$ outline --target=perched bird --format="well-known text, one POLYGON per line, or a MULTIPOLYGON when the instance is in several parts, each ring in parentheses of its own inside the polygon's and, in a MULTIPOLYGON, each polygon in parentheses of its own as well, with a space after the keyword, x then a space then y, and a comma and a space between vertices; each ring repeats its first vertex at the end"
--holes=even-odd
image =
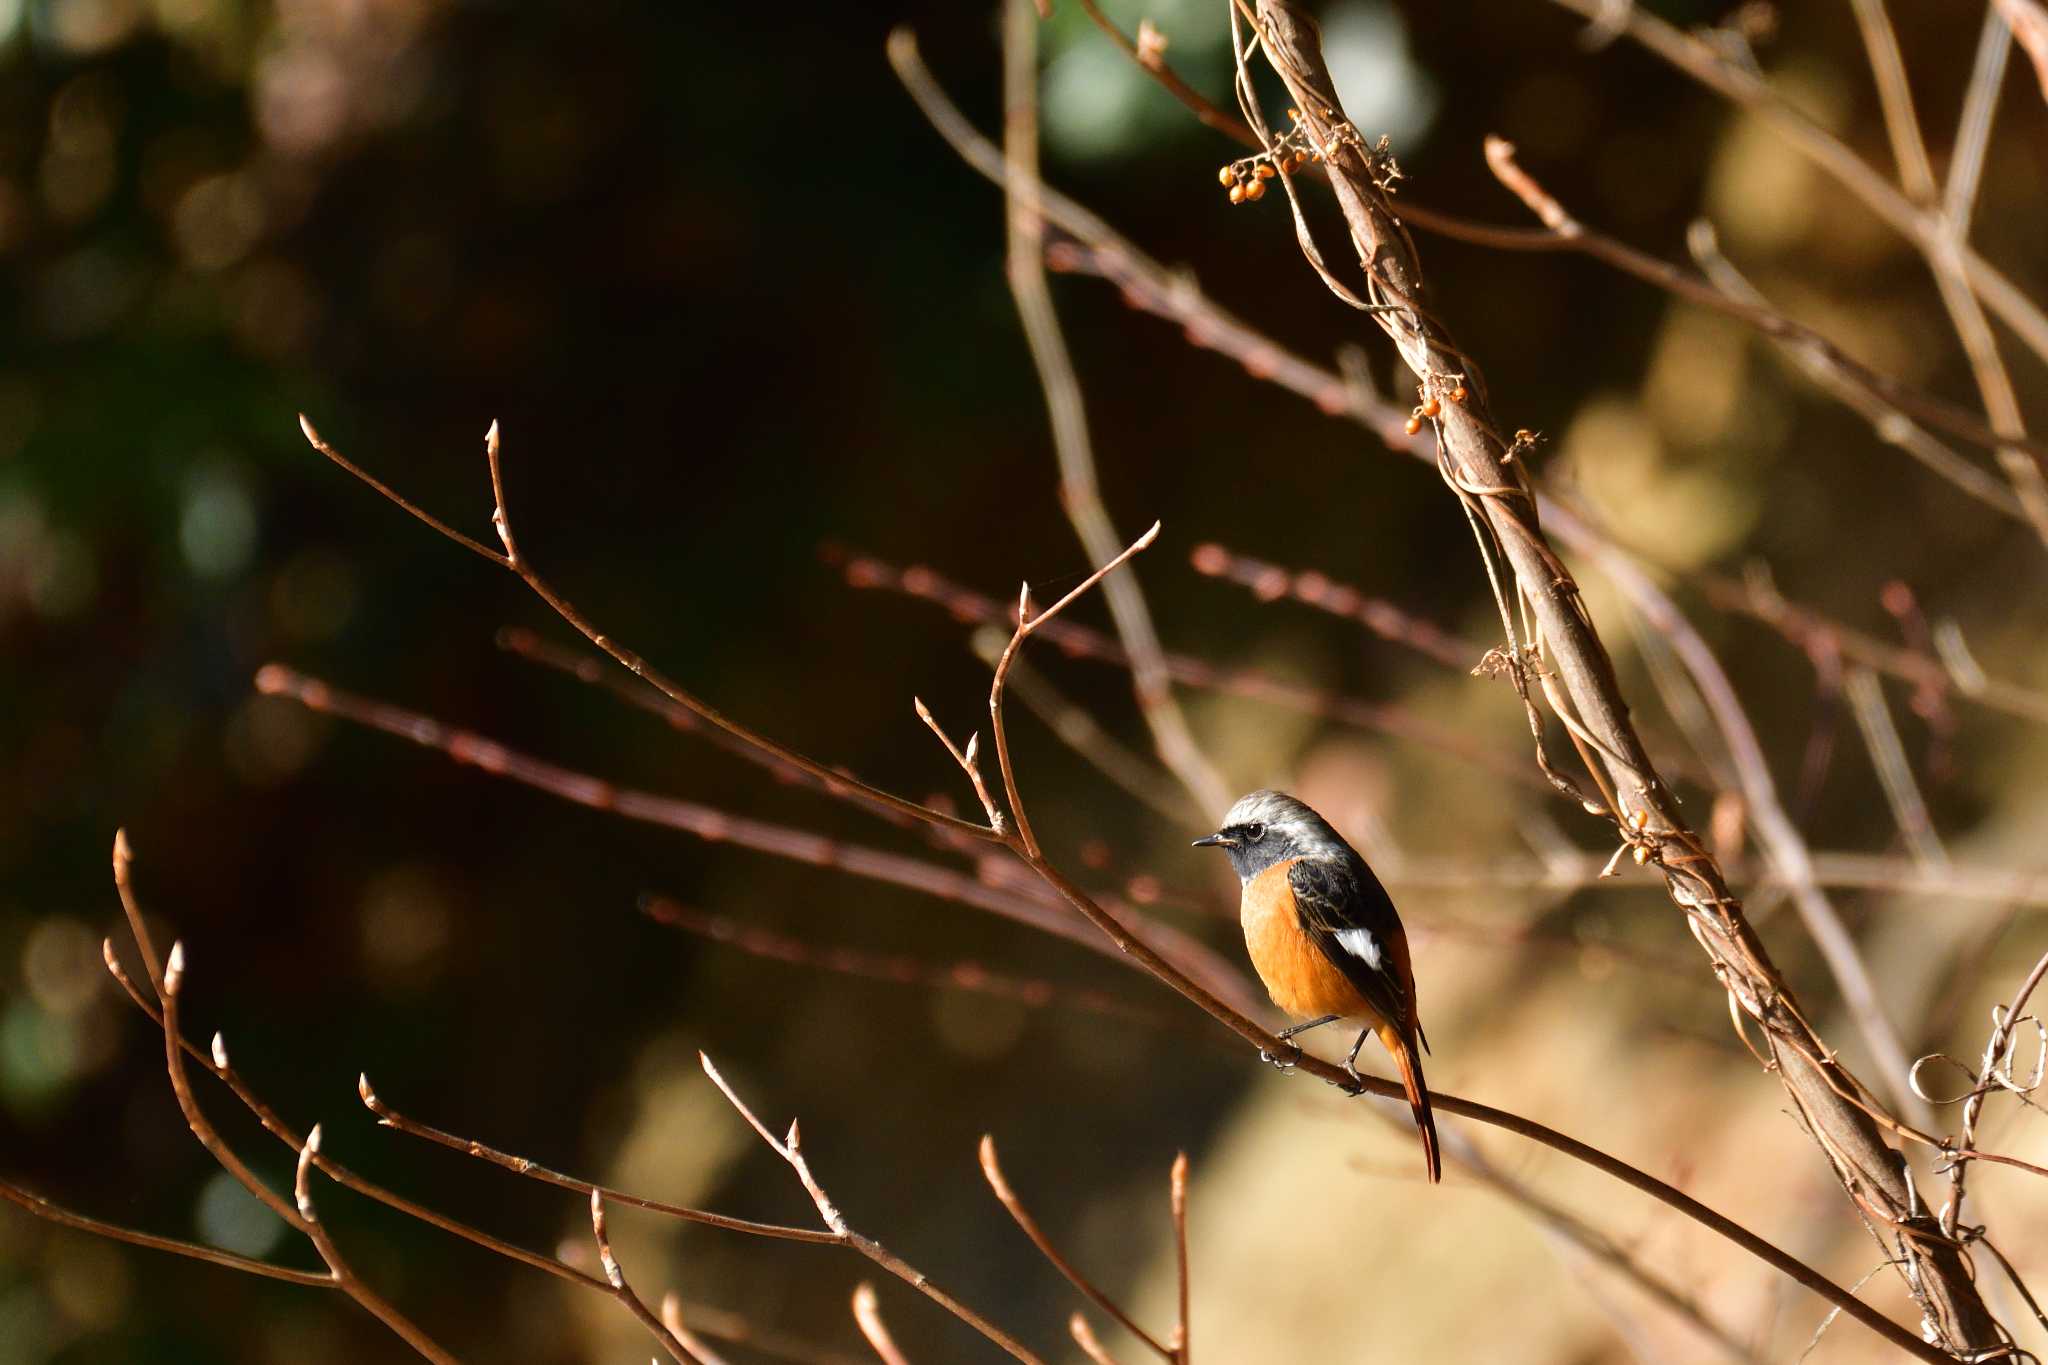
POLYGON ((1242 882, 1241 917, 1250 959, 1276 1005, 1306 1021, 1278 1034, 1283 1039, 1346 1018, 1364 1025, 1346 1060, 1346 1069, 1357 1079, 1356 1058, 1367 1036, 1376 1034, 1396 1063, 1421 1136, 1430 1182, 1441 1179, 1438 1140, 1419 1055, 1427 1046, 1416 1011, 1415 985, 1405 933, 1392 901, 1361 856, 1314 810, 1286 793, 1262 789, 1245 796, 1229 810, 1219 831, 1194 841, 1196 847, 1222 847, 1242 882))

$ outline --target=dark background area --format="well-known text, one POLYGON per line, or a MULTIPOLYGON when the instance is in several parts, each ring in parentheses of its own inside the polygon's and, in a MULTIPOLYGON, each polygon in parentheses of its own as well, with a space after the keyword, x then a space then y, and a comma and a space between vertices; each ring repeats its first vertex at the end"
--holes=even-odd
MULTIPOLYGON (((889 27, 914 24, 929 63, 983 129, 1000 123, 994 14, 984 7, 164 0, 27 0, 0 17, 0 935, 0 1169, 95 1216, 313 1264, 236 1195, 182 1127, 151 1030, 103 981, 96 940, 118 930, 106 850, 125 825, 148 909, 190 951, 189 1031, 219 1030, 259 1091, 363 1171, 536 1250, 579 1240, 579 1202, 378 1131, 353 1097, 357 1071, 415 1116, 570 1170, 743 1215, 807 1221, 802 1193, 693 1076, 705 1047, 774 1123, 799 1112, 822 1176, 856 1222, 1048 1348, 1072 1304, 980 1188, 972 1144, 993 1129, 1047 1224, 1134 1284, 1164 1229, 1164 1169, 1180 1147, 1202 1163, 1256 1085, 1256 1071, 1156 988, 1092 955, 969 910, 578 809, 251 691, 271 659, 610 779, 910 852, 920 843, 492 647, 507 623, 570 639, 516 580, 442 541, 308 450, 294 414, 427 509, 488 539, 484 428, 498 420, 522 549, 603 627, 742 720, 894 791, 968 796, 909 708, 915 692, 958 734, 983 721, 987 678, 960 625, 926 604, 850 589, 819 549, 848 545, 1004 596, 1023 578, 1054 596, 1090 568, 1059 507, 1043 406, 1002 277, 1002 201, 926 128, 882 59, 889 27), (1164 1030, 776 964, 675 933, 634 912, 647 890, 770 929, 1108 989, 1181 1019, 1164 1030)), ((1483 364, 1504 420, 1559 436, 1552 469, 1673 570, 1767 561, 1785 591, 1887 635, 1879 588, 1904 579, 2004 677, 2043 678, 2040 545, 1889 450, 1740 332, 1718 352, 1743 378, 1736 415, 1604 468, 1593 406, 1654 426, 1656 360, 1677 305, 1589 261, 1421 239, 1441 312, 1483 364), (1656 475, 1725 533, 1668 540, 1619 493, 1656 475)), ((1106 502, 1122 531, 1167 528, 1139 569, 1169 647, 1379 701, 1408 699, 1509 748, 1521 723, 1503 688, 1458 680, 1337 620, 1254 601, 1187 566, 1202 541, 1330 575, 1484 641, 1492 606, 1462 518, 1434 475, 1182 339, 1094 281, 1053 280, 1087 395, 1106 502)), ((1769 178, 1790 157, 1728 106, 1625 43, 1589 54, 1556 6, 1355 3, 1330 15, 1379 38, 1360 80, 1408 93, 1404 193, 1438 208, 1519 224, 1478 149, 1496 131, 1579 217, 1674 260, 1703 209, 1763 286, 1879 368, 1976 406, 1925 266, 1829 181, 1769 178), (1756 205, 1803 204, 1789 229, 1756 205)), ((1304 267, 1278 203, 1229 210, 1214 182, 1229 149, 1136 76, 1068 4, 1047 28, 1047 178, 1305 355, 1361 343, 1382 386, 1391 355, 1304 267)), ((345 1301, 62 1233, 0 1212, 0 1356, 60 1362, 397 1359, 400 1348, 345 1301)), ((321 1206, 363 1269, 466 1358, 567 1361, 645 1350, 561 1287, 329 1189, 321 1206)), ((631 1223, 647 1282, 854 1350, 844 1297, 866 1268, 839 1253, 631 1223)), ((1194 701, 1194 717, 1243 788, 1286 779, 1332 743, 1378 764, 1380 813, 1421 853, 1483 860, 1503 851, 1434 803, 1440 763, 1239 702, 1194 701)), ((1017 740, 1041 834, 1067 857, 1089 840, 1212 908, 1234 894, 1177 825, 1127 799, 1026 720, 1017 740)), ((1943 829, 2009 863, 2039 865, 2039 732, 1966 715, 1954 778, 1929 787, 1943 829)), ((1891 163, 1847 7, 1788 6, 1761 57, 1794 100, 1880 167, 1891 163)), ((2016 60, 1978 216, 1978 247, 2039 296, 2045 112, 2016 60)), ((1808 663, 1765 631, 1703 613, 1789 789, 1815 710, 1808 663)), ((1977 34, 1943 6, 1894 5, 1940 165, 1977 34)), ((1708 991, 1676 1001, 1625 977, 1603 988, 1604 1031, 1655 1018, 1715 1039, 1693 1064, 1761 1093, 1708 991)), ((1534 905, 1475 899, 1468 912, 1687 946, 1649 888, 1534 905)), ((1886 850, 1896 838, 1859 749, 1800 813, 1815 845, 1886 850)), ((1227 93, 1219 4, 1148 10, 1206 91, 1227 93)), ((1047 652, 1038 661, 1119 735, 1145 744, 1123 675, 1047 652)), ((885 1297, 900 1338, 935 1361, 981 1349, 911 1296, 885 1297)), ((1774 921, 1773 949, 1815 999, 1834 1002, 1798 930, 1774 921)), ((287 1156, 221 1102, 212 1109, 264 1173, 288 1183, 287 1156)), ((1598 1137, 1604 1104, 1557 1075, 1551 1119, 1598 1137)), ((1480 1024, 1445 1075, 1489 1089, 1480 1024)), ((1474 972, 1552 971, 1503 940, 1474 972)), ((1227 920, 1167 912, 1234 957, 1227 920)), ((1726 6, 1657 4, 1676 23, 1720 22, 1726 6)), ((2039 396, 2040 368, 2011 348, 2023 400, 2039 396)), ((1600 832, 1553 803, 1550 815, 1591 849, 1600 832)), ((1766 1114, 1803 1176, 1820 1164, 1766 1114)), ((1408 1149, 1374 1133, 1373 1160, 1406 1163, 1408 1149)), ((1917 758, 1927 736, 1894 696, 1917 758)))

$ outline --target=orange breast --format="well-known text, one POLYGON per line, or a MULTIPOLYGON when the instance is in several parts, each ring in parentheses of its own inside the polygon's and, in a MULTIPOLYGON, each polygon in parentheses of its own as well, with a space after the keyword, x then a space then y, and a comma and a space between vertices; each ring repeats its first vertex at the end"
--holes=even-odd
POLYGON ((1276 1005, 1290 1014, 1305 1018, 1331 1014, 1379 1023, 1378 1013, 1302 929, 1288 877, 1291 860, 1265 870, 1245 885, 1241 905, 1242 921, 1250 960, 1276 1005))

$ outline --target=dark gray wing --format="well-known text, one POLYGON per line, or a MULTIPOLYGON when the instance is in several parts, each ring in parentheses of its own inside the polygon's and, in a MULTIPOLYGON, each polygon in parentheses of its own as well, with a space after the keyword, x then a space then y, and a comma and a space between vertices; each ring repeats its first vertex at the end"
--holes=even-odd
POLYGON ((1405 1032, 1415 1027, 1405 936, 1390 898, 1368 870, 1353 869, 1332 860, 1302 859, 1289 866, 1288 875, 1303 929, 1381 1016, 1405 1032))

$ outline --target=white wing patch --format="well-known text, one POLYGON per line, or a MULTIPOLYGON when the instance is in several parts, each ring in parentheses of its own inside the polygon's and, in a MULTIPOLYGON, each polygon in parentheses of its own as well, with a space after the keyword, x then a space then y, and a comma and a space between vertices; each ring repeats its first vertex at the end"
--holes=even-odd
POLYGON ((1334 936, 1340 947, 1363 960, 1371 969, 1378 970, 1382 969, 1382 952, 1379 942, 1368 930, 1361 928, 1351 928, 1337 931, 1334 936))

